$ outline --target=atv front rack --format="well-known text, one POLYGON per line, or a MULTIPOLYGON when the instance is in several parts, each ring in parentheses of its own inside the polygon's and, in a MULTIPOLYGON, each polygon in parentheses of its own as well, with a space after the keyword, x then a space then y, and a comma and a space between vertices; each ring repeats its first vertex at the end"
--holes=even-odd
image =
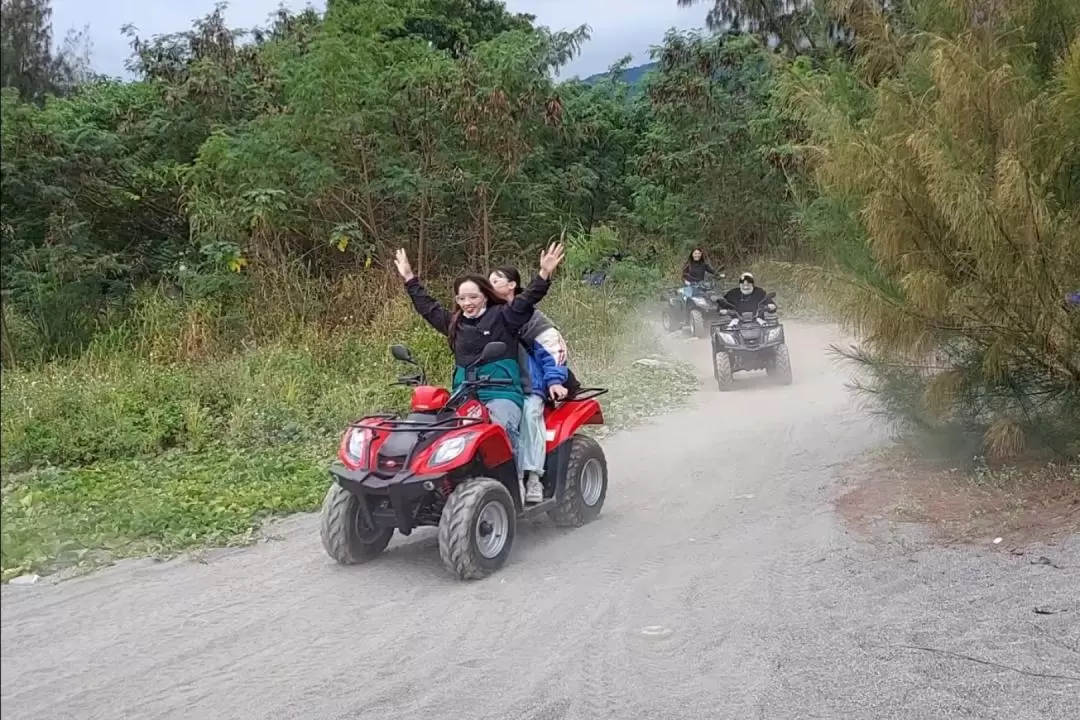
POLYGON ((452 416, 439 421, 431 422, 399 419, 396 414, 388 413, 367 416, 359 420, 349 423, 349 427, 374 431, 399 432, 412 432, 436 430, 444 432, 480 424, 484 421, 480 418, 457 416, 452 416))

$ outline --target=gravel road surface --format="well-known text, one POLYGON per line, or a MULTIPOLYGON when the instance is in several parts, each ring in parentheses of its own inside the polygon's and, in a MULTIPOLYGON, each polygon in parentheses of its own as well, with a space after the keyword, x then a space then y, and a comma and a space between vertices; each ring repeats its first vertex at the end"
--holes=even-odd
MULTIPOLYGON (((967 718, 1073 720, 1080 717, 1080 537, 1018 557, 1002 550, 947 550, 898 534, 895 542, 872 545, 843 527, 831 507, 836 466, 883 442, 886 436, 861 413, 825 351, 838 332, 827 325, 788 325, 796 384, 782 389, 742 376, 737 391, 722 395, 706 382, 689 407, 604 441, 612 477, 604 515, 586 528, 565 532, 539 521, 520 529, 511 562, 484 582, 460 583, 442 571, 431 531, 396 540, 384 557, 366 567, 338 567, 321 551, 315 516, 294 517, 272 528, 273 539, 255 547, 206 553, 198 560, 127 562, 80 579, 3 588, 1 712, 4 719, 235 719, 664 720, 967 718), (1042 554, 1053 564, 1031 563, 1042 554)), ((705 342, 675 339, 671 346, 711 380, 705 342)))

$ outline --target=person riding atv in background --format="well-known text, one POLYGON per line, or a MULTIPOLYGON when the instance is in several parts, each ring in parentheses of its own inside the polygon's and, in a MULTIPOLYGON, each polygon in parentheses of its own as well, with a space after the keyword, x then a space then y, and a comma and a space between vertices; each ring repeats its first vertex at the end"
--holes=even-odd
MULTIPOLYGON (((540 503, 543 499, 543 487, 540 479, 544 473, 546 450, 546 429, 544 419, 544 404, 546 399, 561 400, 579 389, 580 385, 568 367, 567 346, 562 335, 542 312, 535 310, 532 317, 522 328, 519 334, 521 353, 524 357, 520 359, 523 386, 526 393, 523 409, 520 438, 519 471, 525 475, 524 503, 540 503)), ((519 271, 511 266, 501 266, 490 273, 489 280, 496 293, 506 302, 511 302, 523 291, 519 271)))
MULTIPOLYGON (((739 285, 726 293, 724 299, 733 305, 739 315, 748 312, 756 313, 760 305, 764 300, 767 293, 764 289, 756 286, 753 275, 748 272, 743 272, 739 279, 739 285)), ((737 318, 731 322, 737 324, 737 318)))
POLYGON ((507 303, 494 289, 486 277, 471 274, 457 279, 453 283, 457 308, 451 313, 429 295, 414 274, 404 248, 396 252, 395 264, 416 311, 437 331, 447 337, 455 360, 452 387, 455 391, 465 379, 465 369, 479 358, 485 346, 496 341, 506 343, 505 355, 477 367, 480 377, 507 378, 512 382, 507 386, 484 388, 478 391, 479 400, 487 407, 492 421, 505 429, 515 451, 519 444, 519 430, 525 396, 519 364, 518 337, 523 327, 532 319, 536 305, 544 298, 550 286, 549 279, 564 257, 563 245, 557 243, 541 253, 539 273, 526 289, 507 303))
POLYGON ((687 299, 692 296, 693 288, 693 284, 704 282, 707 273, 714 276, 720 275, 718 271, 714 270, 705 258, 703 250, 699 248, 696 248, 691 251, 687 262, 682 271, 682 278, 684 282, 683 294, 687 299))

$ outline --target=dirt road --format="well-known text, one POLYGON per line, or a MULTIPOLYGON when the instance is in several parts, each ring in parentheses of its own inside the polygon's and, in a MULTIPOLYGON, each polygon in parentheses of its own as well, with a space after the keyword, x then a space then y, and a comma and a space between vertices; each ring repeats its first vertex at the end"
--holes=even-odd
MULTIPOLYGON (((1044 550, 1058 568, 1000 552, 951 551, 905 542, 873 547, 841 527, 831 507, 834 466, 881 442, 884 436, 858 410, 824 351, 836 335, 828 326, 789 326, 796 384, 778 389, 742 378, 739 391, 722 395, 706 384, 689 408, 605 441, 613 481, 603 517, 583 530, 559 531, 542 522, 521 529, 509 566, 489 580, 463 585, 442 571, 431 532, 393 543, 387 555, 368 567, 338 568, 322 553, 314 517, 293 518, 274 529, 278 539, 247 549, 209 553, 202 561, 130 562, 78 580, 2 589, 2 718, 211 718, 585 720, 988 718, 1061 720, 1080 717, 1080 540, 1044 550)), ((676 340, 674 346, 709 376, 705 342, 676 340)))

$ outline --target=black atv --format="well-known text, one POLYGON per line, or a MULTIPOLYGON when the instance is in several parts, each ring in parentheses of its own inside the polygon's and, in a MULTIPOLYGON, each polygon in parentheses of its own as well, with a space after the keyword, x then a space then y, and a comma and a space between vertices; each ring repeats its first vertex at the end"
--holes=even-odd
POLYGON ((724 298, 718 300, 720 319, 711 325, 711 336, 714 376, 720 391, 730 390, 733 386, 733 373, 739 371, 766 370, 768 376, 783 385, 791 385, 792 373, 788 349, 786 345, 783 325, 778 320, 774 292, 769 292, 754 312, 737 313, 736 308, 724 298), (738 320, 734 327, 731 320, 738 320))
MULTIPOLYGON (((692 293, 689 299, 684 296, 682 287, 665 291, 664 306, 661 312, 661 322, 666 332, 674 332, 687 326, 694 337, 703 338, 707 337, 709 324, 720 318, 718 302, 722 299, 722 295, 716 292, 712 283, 706 281, 690 284, 692 293)), ((720 278, 726 277, 721 273, 720 278)))

